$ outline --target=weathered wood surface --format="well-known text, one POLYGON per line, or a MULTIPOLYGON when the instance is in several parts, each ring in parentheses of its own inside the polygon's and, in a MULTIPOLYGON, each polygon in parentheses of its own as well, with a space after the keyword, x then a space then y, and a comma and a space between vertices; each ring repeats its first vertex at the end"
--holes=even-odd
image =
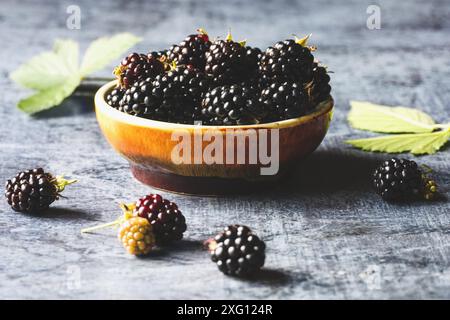
MULTIPOLYGON (((430 204, 420 202, 403 205, 382 203, 369 187, 370 171, 379 159, 388 157, 356 151, 344 144, 342 140, 368 134, 351 129, 345 121, 349 99, 359 99, 392 105, 403 105, 417 107, 432 114, 439 121, 448 121, 450 105, 450 45, 448 41, 450 6, 448 1, 377 1, 381 9, 381 30, 366 29, 366 8, 372 1, 278 1, 274 2, 240 1, 71 1, 82 8, 81 30, 67 30, 66 25, 66 2, 2 0, 0 4, 0 61, 0 83, 3 91, 0 97, 0 180, 4 181, 19 170, 40 165, 52 171, 79 178, 80 182, 67 190, 66 197, 44 215, 39 217, 13 213, 4 201, 0 201, 0 298, 148 298, 157 299, 180 298, 271 298, 275 299, 332 298, 450 298, 450 218, 448 200, 430 204), (265 47, 292 34, 313 33, 312 42, 318 46, 317 56, 333 70, 332 83, 336 106, 335 115, 330 131, 321 147, 296 171, 292 180, 263 194, 236 197, 206 198, 163 194, 178 203, 188 220, 189 228, 184 241, 174 251, 161 251, 148 258, 138 259, 125 254, 112 229, 94 235, 80 235, 80 228, 114 219, 120 214, 116 202, 131 200, 152 190, 131 179, 126 161, 113 152, 100 133, 90 100, 70 99, 62 107, 33 118, 20 113, 13 105, 27 93, 8 80, 8 73, 37 52, 50 48, 55 37, 69 37, 81 41, 83 49, 96 37, 126 30, 145 37, 138 50, 161 49, 179 40, 200 25, 213 35, 224 34, 230 26, 236 38, 247 38, 250 44, 265 47), (267 271, 254 281, 244 281, 221 276, 202 249, 201 242, 229 223, 244 223, 254 228, 267 242, 267 271)), ((440 153, 415 159, 434 168, 445 197, 449 196, 449 147, 440 153)), ((99 75, 110 75, 108 69, 99 75)))

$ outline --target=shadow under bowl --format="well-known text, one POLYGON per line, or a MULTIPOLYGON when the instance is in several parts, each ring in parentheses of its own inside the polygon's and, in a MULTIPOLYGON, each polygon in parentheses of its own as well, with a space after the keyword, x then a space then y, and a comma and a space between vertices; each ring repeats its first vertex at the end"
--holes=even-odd
POLYGON ((111 107, 106 103, 105 96, 117 85, 115 80, 100 87, 95 96, 96 116, 101 129, 107 140, 116 151, 129 161, 134 177, 141 182, 156 188, 178 193, 207 195, 232 194, 253 191, 263 188, 288 174, 299 161, 311 153, 319 146, 326 134, 331 120, 334 103, 332 97, 316 106, 314 112, 298 118, 263 124, 231 126, 208 126, 179 124, 157 121, 129 115, 111 107))

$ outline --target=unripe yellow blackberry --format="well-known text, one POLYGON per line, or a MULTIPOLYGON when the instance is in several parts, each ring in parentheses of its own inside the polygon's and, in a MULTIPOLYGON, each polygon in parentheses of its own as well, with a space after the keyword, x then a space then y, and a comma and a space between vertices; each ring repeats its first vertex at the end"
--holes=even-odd
POLYGON ((150 224, 147 219, 138 217, 133 217, 123 222, 119 230, 118 236, 120 240, 125 248, 130 254, 137 255, 143 255, 147 254, 152 250, 155 245, 155 240, 151 225, 150 224))

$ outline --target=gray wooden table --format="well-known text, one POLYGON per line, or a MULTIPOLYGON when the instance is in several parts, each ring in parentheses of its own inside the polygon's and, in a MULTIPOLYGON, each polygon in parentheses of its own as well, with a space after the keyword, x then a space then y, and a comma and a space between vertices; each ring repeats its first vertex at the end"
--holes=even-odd
MULTIPOLYGON (((387 104, 417 107, 432 114, 438 122, 448 120, 450 105, 450 84, 449 1, 376 1, 381 9, 381 30, 369 30, 366 26, 366 10, 372 1, 276 1, 139 1, 122 3, 118 1, 70 1, 81 8, 81 30, 66 29, 66 1, 26 1, 20 4, 11 0, 2 0, 0 4, 0 86, 0 180, 4 181, 21 169, 43 166, 49 170, 78 178, 80 182, 67 190, 65 198, 41 217, 13 213, 4 201, 0 201, 0 298, 102 298, 137 299, 206 298, 306 299, 331 298, 450 298, 450 218, 448 201, 395 205, 384 203, 370 190, 369 177, 374 164, 389 155, 364 153, 353 149, 343 143, 345 139, 370 135, 350 128, 345 120, 351 98, 387 104), (153 190, 132 179, 126 162, 112 150, 102 136, 96 122, 91 99, 71 98, 61 107, 32 118, 15 109, 16 101, 28 93, 11 82, 7 75, 21 63, 36 54, 51 47, 54 37, 69 37, 80 41, 83 49, 96 37, 128 30, 145 38, 136 50, 161 49, 179 40, 199 26, 206 28, 213 35, 223 35, 230 26, 236 38, 246 38, 250 44, 265 47, 292 34, 313 33, 312 42, 320 47, 316 54, 333 71, 332 82, 336 108, 331 128, 323 144, 308 160, 301 164, 291 180, 262 194, 233 197, 209 198, 162 194, 179 204, 188 221, 188 230, 184 241, 172 251, 160 251, 148 258, 138 259, 126 254, 117 240, 115 230, 106 230, 95 235, 80 235, 80 228, 115 219, 120 213, 116 202, 132 200, 153 190), (255 229, 267 242, 266 271, 257 279, 248 281, 225 277, 217 271, 202 248, 202 241, 229 223, 244 223, 255 229)), ((444 196, 449 197, 450 155, 447 147, 437 155, 414 158, 434 168, 444 196)), ((109 76, 112 65, 99 76, 109 76)))

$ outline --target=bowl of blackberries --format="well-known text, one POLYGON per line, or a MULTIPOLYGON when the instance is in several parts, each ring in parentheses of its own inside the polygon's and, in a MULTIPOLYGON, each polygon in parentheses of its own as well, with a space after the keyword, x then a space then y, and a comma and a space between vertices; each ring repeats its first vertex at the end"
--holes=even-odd
POLYGON ((309 36, 281 41, 263 51, 244 42, 235 41, 229 33, 225 38, 211 38, 201 29, 196 33, 188 36, 180 43, 164 51, 144 53, 132 53, 125 57, 113 72, 117 79, 101 87, 96 94, 95 101, 97 118, 104 135, 114 149, 129 161, 134 177, 147 185, 174 192, 194 194, 210 194, 233 193, 256 190, 289 175, 292 168, 319 146, 329 128, 334 104, 331 95, 330 78, 326 67, 313 57, 316 48, 307 44, 309 36))

